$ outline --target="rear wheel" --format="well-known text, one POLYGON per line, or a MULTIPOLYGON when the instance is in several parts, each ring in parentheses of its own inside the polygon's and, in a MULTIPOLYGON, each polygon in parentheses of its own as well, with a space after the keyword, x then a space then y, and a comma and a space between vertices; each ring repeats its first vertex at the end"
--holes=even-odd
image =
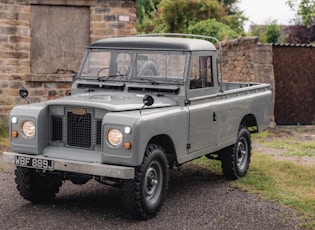
POLYGON ((17 188, 24 199, 28 200, 35 203, 46 203, 50 202, 55 199, 56 193, 60 192, 59 191, 59 187, 62 185, 62 181, 55 175, 51 174, 44 175, 37 173, 35 169, 26 168, 22 167, 17 167, 15 171, 16 176, 15 181, 17 185, 17 188))
POLYGON ((129 209, 130 213, 141 219, 149 219, 155 216, 160 209, 164 201, 168 184, 169 175, 168 174, 168 164, 166 156, 164 149, 156 145, 150 144, 147 148, 145 154, 143 162, 140 166, 136 168, 135 179, 128 181, 126 181, 123 186, 124 198, 125 206, 129 209))
POLYGON ((249 167, 251 154, 251 143, 250 134, 247 128, 241 125, 238 135, 236 143, 232 146, 225 149, 221 151, 220 160, 221 158, 221 166, 224 174, 227 179, 235 180, 237 178, 245 176, 249 167))

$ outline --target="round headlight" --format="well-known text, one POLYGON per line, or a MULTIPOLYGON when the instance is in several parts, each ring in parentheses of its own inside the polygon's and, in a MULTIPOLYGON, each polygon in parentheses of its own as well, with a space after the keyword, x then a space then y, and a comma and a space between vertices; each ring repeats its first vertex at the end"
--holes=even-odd
POLYGON ((107 139, 108 143, 114 147, 116 147, 120 145, 121 145, 121 144, 123 140, 123 135, 121 131, 117 129, 113 129, 115 128, 111 129, 107 132, 107 139))
POLYGON ((30 138, 34 136, 35 135, 35 131, 36 129, 34 123, 30 121, 25 121, 25 123, 24 121, 22 125, 21 129, 22 127, 22 132, 26 137, 30 138))

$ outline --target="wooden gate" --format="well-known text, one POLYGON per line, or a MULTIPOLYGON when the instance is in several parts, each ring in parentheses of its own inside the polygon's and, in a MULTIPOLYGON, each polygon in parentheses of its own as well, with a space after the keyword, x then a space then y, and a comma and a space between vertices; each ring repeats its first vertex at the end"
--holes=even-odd
POLYGON ((315 46, 307 45, 273 45, 273 54, 275 85, 275 120, 278 125, 295 125, 299 124, 304 125, 310 125, 315 124, 315 46))

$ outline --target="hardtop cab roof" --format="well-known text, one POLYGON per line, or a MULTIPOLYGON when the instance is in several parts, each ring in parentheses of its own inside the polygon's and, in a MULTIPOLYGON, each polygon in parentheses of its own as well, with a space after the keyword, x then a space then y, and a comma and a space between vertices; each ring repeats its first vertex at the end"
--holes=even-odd
POLYGON ((90 45, 90 48, 102 48, 125 49, 130 49, 161 50, 168 51, 166 50, 187 51, 216 51, 215 46, 210 42, 205 40, 199 39, 185 38, 163 37, 152 37, 135 36, 131 37, 123 37, 109 38, 103 39, 96 41, 90 45))

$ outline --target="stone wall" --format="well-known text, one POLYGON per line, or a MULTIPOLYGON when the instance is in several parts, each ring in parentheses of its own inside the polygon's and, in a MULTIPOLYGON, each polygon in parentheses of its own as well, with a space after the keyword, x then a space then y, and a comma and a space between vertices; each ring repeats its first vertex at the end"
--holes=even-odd
MULTIPOLYGON (((7 115, 14 105, 24 103, 18 95, 19 87, 26 86, 29 90, 29 98, 31 102, 35 102, 44 101, 51 98, 66 96, 70 91, 72 75, 78 68, 84 51, 84 47, 77 52, 71 52, 71 42, 63 46, 65 40, 69 39, 77 27, 74 23, 82 24, 80 15, 60 22, 56 21, 50 23, 56 27, 64 28, 67 23, 72 23, 70 27, 73 31, 64 31, 60 30, 58 39, 56 37, 54 43, 49 43, 56 33, 50 35, 48 28, 46 34, 41 34, 47 43, 40 44, 35 42, 41 31, 47 27, 40 28, 41 23, 38 23, 38 29, 37 31, 32 28, 38 20, 43 21, 45 14, 41 16, 36 13, 36 8, 45 6, 50 13, 52 8, 58 14, 57 7, 67 9, 71 7, 83 8, 87 8, 88 16, 88 21, 86 30, 88 34, 83 43, 87 45, 99 39, 108 37, 133 35, 137 32, 135 28, 136 16, 135 1, 125 0, 26 0, 4 0, 0 2, 0 68, 1 72, 0 81, 0 117, 7 115), (36 68, 34 71, 35 63, 30 60, 35 56, 44 52, 35 52, 42 48, 43 45, 54 50, 62 50, 65 56, 71 55, 72 65, 66 65, 69 60, 62 61, 61 57, 55 57, 61 60, 57 63, 54 70, 36 68)), ((78 43, 78 39, 81 39, 80 31, 76 30, 77 34, 73 40, 74 44, 78 43)), ((44 61, 45 57, 40 57, 38 61, 44 61)), ((58 15, 50 18, 58 20, 58 15)), ((45 61, 53 61, 51 58, 45 61)), ((45 21, 49 24, 49 19, 45 21)))
POLYGON ((261 44, 258 37, 242 37, 234 40, 229 40, 222 44, 223 54, 223 77, 224 81, 237 82, 247 82, 268 83, 270 84, 270 88, 273 94, 272 98, 271 109, 271 121, 270 125, 273 126, 275 125, 274 111, 275 97, 275 84, 274 79, 273 56, 273 49, 271 44, 261 44))

